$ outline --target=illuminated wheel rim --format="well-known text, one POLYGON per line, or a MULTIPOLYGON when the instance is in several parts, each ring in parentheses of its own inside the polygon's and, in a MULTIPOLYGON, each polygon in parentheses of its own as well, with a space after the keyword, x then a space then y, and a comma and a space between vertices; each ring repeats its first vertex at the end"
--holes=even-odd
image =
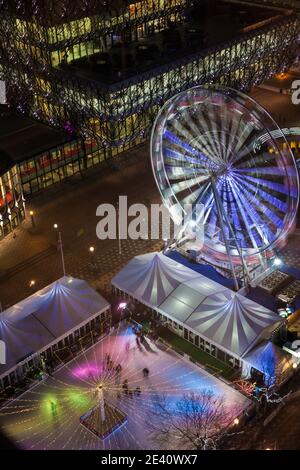
POLYGON ((151 140, 151 158, 154 175, 163 200, 176 222, 179 207, 184 211, 185 204, 203 204, 205 209, 204 222, 204 242, 203 251, 220 260, 226 260, 225 237, 233 260, 237 263, 241 263, 241 255, 251 263, 256 261, 259 255, 271 253, 283 244, 293 225, 297 211, 299 192, 298 172, 292 153, 287 144, 284 152, 279 144, 281 140, 287 143, 281 130, 265 109, 247 95, 232 89, 214 86, 199 86, 176 95, 163 106, 154 124, 151 140), (223 210, 227 215, 222 231, 213 184, 217 192, 223 210), (257 141, 262 134, 269 134, 268 141, 257 146, 257 141))

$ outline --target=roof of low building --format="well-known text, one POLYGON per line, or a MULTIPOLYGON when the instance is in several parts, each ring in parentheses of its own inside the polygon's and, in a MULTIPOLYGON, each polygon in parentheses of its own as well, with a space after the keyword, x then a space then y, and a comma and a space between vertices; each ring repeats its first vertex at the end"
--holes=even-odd
POLYGON ((65 132, 54 129, 46 125, 29 118, 17 115, 12 112, 5 106, 0 106, 0 173, 3 173, 10 164, 18 163, 26 160, 36 155, 41 154, 46 151, 62 144, 73 139, 65 132), (1 165, 1 159, 3 162, 1 165))

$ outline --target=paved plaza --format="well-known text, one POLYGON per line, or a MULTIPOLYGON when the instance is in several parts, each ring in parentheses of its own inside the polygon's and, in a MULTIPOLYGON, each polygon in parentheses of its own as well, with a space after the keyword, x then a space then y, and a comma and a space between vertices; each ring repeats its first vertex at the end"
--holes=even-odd
MULTIPOLYGON (((186 393, 203 389, 210 389, 214 394, 224 397, 228 406, 238 413, 247 407, 251 403, 248 399, 227 385, 187 360, 180 358, 172 351, 164 350, 147 339, 146 346, 137 347, 134 332, 128 327, 107 337, 87 352, 77 358, 50 377, 0 411, 0 424, 3 430, 20 447, 26 449, 147 449, 156 448, 151 439, 153 429, 149 424, 153 417, 153 407, 156 400, 163 396, 168 400, 178 400, 186 393), (80 424, 80 417, 97 404, 96 388, 100 382, 104 383, 104 400, 117 407, 127 415, 127 422, 103 441, 80 424), (109 372, 106 366, 106 354, 110 354, 112 361, 116 364, 121 364, 122 370, 119 378, 109 372), (123 392, 121 385, 126 378, 128 380, 129 390, 141 389, 141 395, 126 396, 123 392), (142 371, 145 367, 149 369, 149 376, 145 378, 142 371)), ((180 448, 177 442, 175 447, 180 448)))
POLYGON ((4 309, 57 279, 62 276, 62 268, 60 256, 57 247, 57 239, 58 235, 52 226, 56 223, 62 233, 67 274, 90 281, 99 281, 104 276, 111 273, 110 279, 119 268, 135 255, 157 248, 158 240, 122 240, 120 253, 118 240, 99 241, 96 235, 96 226, 100 218, 96 216, 96 209, 100 203, 110 203, 116 206, 119 195, 128 195, 128 204, 139 203, 160 202, 152 173, 147 145, 130 150, 128 166, 122 166, 118 172, 110 168, 97 168, 82 180, 75 179, 42 193, 28 202, 27 209, 34 211, 37 234, 30 233, 31 224, 30 217, 19 227, 15 231, 15 239, 12 233, 0 242, 0 300, 4 309), (89 250, 90 245, 96 248, 92 256, 89 250), (30 287, 30 280, 35 280, 34 286, 30 287))

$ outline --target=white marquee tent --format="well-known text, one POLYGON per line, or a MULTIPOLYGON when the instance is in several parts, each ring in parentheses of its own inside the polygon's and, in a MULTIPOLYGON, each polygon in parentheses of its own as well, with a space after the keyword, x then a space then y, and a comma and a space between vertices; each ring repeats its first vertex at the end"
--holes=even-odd
POLYGON ((282 323, 282 319, 274 312, 198 273, 167 257, 161 253, 156 252, 135 257, 112 279, 112 285, 142 303, 181 325, 197 335, 214 344, 224 351, 240 359, 262 339, 270 337, 272 331, 282 323))
POLYGON ((10 308, 0 313, 0 339, 5 342, 6 358, 6 365, 0 365, 0 379, 25 358, 46 349, 52 344, 56 343, 69 334, 110 308, 110 304, 84 281, 70 277, 63 277, 10 308))

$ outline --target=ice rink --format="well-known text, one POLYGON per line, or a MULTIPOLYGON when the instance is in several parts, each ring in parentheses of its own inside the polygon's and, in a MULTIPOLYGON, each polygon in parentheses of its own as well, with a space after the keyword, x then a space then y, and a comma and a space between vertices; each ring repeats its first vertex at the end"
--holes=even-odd
POLYGON ((232 406, 239 411, 244 409, 251 403, 248 399, 227 385, 190 362, 177 356, 173 351, 161 349, 148 340, 145 345, 138 347, 132 329, 128 327, 105 338, 85 353, 81 355, 26 393, 0 410, 0 427, 20 448, 31 449, 151 449, 156 447, 151 440, 150 423, 154 400, 163 395, 168 400, 175 400, 192 391, 196 392, 204 388, 224 397, 228 406, 232 406), (80 417, 97 404, 97 396, 95 389, 100 382, 104 384, 104 398, 127 414, 127 422, 103 441, 80 424, 80 417), (122 370, 119 376, 107 369, 107 353, 115 365, 121 364, 122 370), (134 394, 125 395, 122 390, 122 383, 127 378, 129 390, 141 389, 140 397, 134 394), (144 377, 143 368, 149 368, 149 377, 144 377))

